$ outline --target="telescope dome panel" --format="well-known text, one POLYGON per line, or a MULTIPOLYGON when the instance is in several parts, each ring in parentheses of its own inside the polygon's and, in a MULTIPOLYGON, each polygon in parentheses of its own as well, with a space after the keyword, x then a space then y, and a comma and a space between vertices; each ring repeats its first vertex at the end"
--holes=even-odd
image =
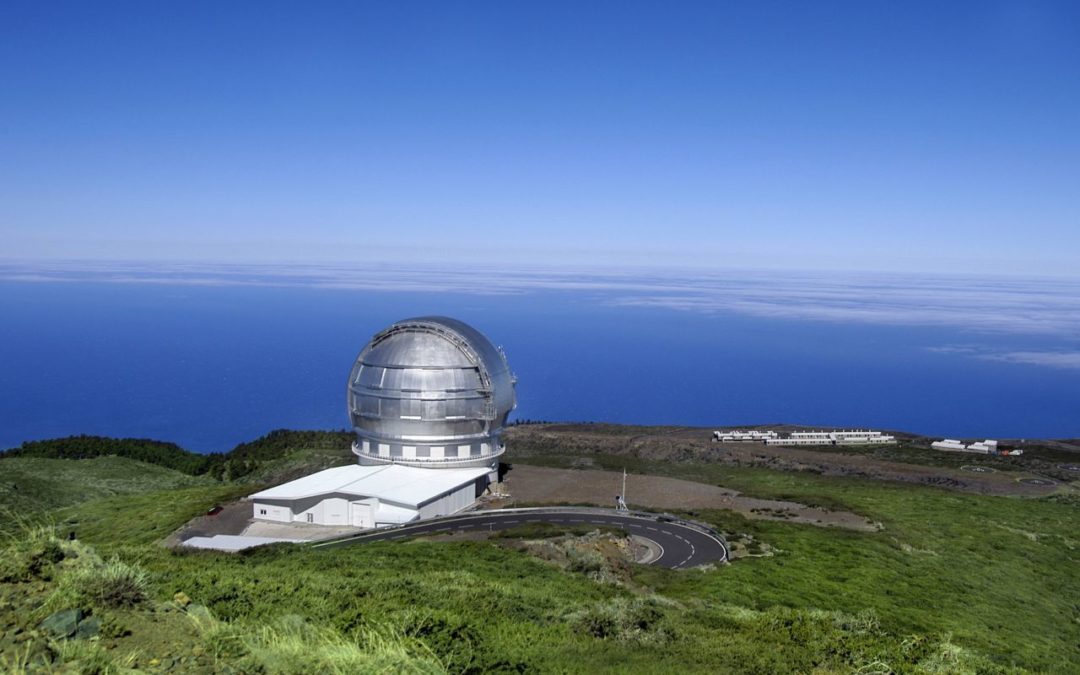
POLYGON ((474 466, 495 466, 504 449, 500 436, 509 414, 516 404, 513 378, 504 354, 476 329, 456 319, 432 316, 401 320, 375 335, 358 356, 350 374, 348 389, 348 406, 351 423, 358 437, 353 449, 362 464, 393 463, 415 466, 454 468, 474 466))

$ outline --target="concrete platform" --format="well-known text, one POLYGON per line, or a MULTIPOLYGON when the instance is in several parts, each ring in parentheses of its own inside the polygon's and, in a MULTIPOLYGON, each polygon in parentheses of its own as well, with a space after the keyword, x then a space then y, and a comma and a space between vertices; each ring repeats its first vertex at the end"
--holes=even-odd
POLYGON ((306 523, 282 523, 254 520, 239 534, 250 537, 268 537, 292 539, 300 541, 316 541, 361 532, 361 528, 345 526, 325 526, 306 523))

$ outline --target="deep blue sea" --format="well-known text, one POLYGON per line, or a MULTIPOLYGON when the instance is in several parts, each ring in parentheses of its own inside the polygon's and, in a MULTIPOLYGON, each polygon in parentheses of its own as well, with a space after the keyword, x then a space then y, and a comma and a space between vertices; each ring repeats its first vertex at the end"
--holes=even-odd
POLYGON ((1042 296, 1028 285, 1029 305, 1055 305, 1035 331, 994 320, 994 312, 1020 311, 991 288, 943 304, 941 284, 909 284, 900 296, 878 281, 851 295, 843 282, 821 282, 800 297, 805 282, 727 284, 713 279, 708 288, 664 278, 569 279, 507 283, 396 284, 246 283, 136 278, 9 275, 0 287, 0 449, 26 441, 80 433, 165 439, 199 452, 222 451, 276 428, 341 429, 346 427, 345 383, 354 358, 371 335, 396 320, 424 314, 450 315, 471 323, 504 348, 518 379, 519 418, 713 426, 788 423, 897 429, 945 436, 1007 438, 1080 436, 1080 369, 1073 314, 1074 286, 1042 296), (968 313, 950 322, 952 311, 968 313))

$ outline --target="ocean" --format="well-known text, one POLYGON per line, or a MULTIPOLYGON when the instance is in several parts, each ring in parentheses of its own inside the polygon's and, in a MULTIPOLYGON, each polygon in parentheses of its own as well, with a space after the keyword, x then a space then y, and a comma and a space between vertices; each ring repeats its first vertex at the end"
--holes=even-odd
POLYGON ((346 429, 346 376, 358 352, 373 334, 399 318, 435 314, 452 316, 473 324, 504 349, 519 381, 517 419, 709 426, 787 423, 899 430, 950 437, 1041 438, 1080 436, 1080 283, 1056 280, 939 279, 735 272, 692 275, 676 272, 577 273, 541 270, 477 274, 372 270, 130 266, 33 268, 10 264, 0 268, 0 449, 29 440, 81 434, 155 438, 201 452, 224 451, 276 428, 346 429))

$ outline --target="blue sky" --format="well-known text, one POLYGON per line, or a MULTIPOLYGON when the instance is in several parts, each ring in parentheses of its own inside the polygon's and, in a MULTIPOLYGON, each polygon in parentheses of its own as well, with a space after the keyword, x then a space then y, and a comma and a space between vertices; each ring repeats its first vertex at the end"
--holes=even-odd
POLYGON ((63 259, 193 260, 230 262, 437 261, 594 265, 640 263, 695 267, 827 268, 1077 275, 1080 254, 1080 4, 1073 2, 859 2, 804 3, 461 2, 457 3, 75 3, 6 2, 0 6, 0 257, 18 260, 63 259))

